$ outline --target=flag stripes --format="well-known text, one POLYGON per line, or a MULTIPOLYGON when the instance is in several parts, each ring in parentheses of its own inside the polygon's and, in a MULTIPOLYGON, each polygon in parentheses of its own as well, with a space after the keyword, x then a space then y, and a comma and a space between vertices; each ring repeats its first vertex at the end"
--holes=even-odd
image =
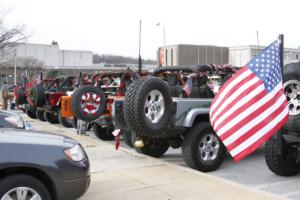
POLYGON ((214 99, 211 106, 210 111, 210 115, 212 115, 212 111, 216 108, 222 103, 223 103, 224 98, 229 92, 230 94, 229 90, 230 92, 234 86, 237 85, 246 77, 251 73, 247 68, 242 68, 230 79, 224 84, 218 94, 214 99), (234 77, 238 77, 236 79, 232 78, 234 77))
POLYGON ((288 119, 288 111, 286 108, 283 112, 272 121, 272 123, 266 125, 265 128, 255 134, 244 143, 239 146, 232 151, 230 152, 233 157, 234 155, 234 159, 238 161, 242 159, 244 157, 250 154, 256 149, 260 146, 272 136, 278 130, 283 126, 288 119))
POLYGON ((234 118, 248 108, 253 104, 257 101, 256 100, 252 98, 262 98, 265 94, 264 90, 264 86, 260 83, 259 82, 248 89, 252 92, 250 92, 244 97, 240 99, 240 105, 238 101, 234 101, 233 105, 228 110, 224 115, 216 119, 216 121, 214 125, 216 128, 216 130, 218 130, 226 124, 224 123, 228 123, 225 121, 230 121, 234 118), (256 87, 257 85, 257 88, 253 88, 256 87), (246 102, 243 104, 241 103, 246 102))
POLYGON ((226 110, 234 105, 236 105, 237 101, 241 101, 239 99, 245 94, 246 94, 252 91, 251 90, 255 89, 255 86, 257 86, 261 85, 261 82, 259 82, 259 79, 251 74, 251 77, 250 75, 232 89, 232 90, 234 90, 229 93, 230 95, 219 107, 214 110, 213 109, 213 113, 211 116, 211 120, 214 121, 215 121, 216 117, 218 117, 223 110, 226 110))
POLYGON ((256 116, 252 115, 254 111, 262 111, 261 108, 265 104, 270 106, 270 104, 266 104, 270 99, 274 98, 274 92, 280 92, 276 90, 277 89, 280 90, 280 85, 279 87, 277 86, 275 90, 273 92, 266 95, 258 101, 256 100, 254 104, 253 104, 245 110, 238 115, 234 117, 231 121, 225 121, 227 122, 225 126, 218 130, 218 135, 222 135, 226 132, 228 131, 240 121, 241 121, 246 118, 248 119, 250 119, 256 116))

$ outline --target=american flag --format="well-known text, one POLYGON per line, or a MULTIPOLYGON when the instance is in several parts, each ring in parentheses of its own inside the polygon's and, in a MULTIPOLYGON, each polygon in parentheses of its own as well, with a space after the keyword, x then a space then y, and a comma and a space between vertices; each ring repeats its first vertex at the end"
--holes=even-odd
POLYGON ((190 76, 186 82, 186 83, 182 90, 183 90, 186 96, 189 97, 191 94, 192 86, 192 82, 193 76, 190 76))
POLYGON ((280 41, 276 40, 255 57, 224 84, 220 91, 213 101, 210 108, 210 120, 213 127, 217 134, 224 144, 234 159, 238 161, 251 153, 266 141, 282 127, 288 119, 288 110, 286 97, 283 90, 279 54, 279 45, 280 41))

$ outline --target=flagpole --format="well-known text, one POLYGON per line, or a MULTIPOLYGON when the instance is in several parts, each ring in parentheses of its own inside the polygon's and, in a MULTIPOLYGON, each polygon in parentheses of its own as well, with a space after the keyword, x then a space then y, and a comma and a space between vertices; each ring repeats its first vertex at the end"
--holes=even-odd
POLYGON ((284 35, 282 34, 279 35, 280 45, 279 43, 280 47, 279 45, 280 55, 280 65, 282 76, 283 79, 283 72, 284 60, 283 56, 284 52, 284 35))
MULTIPOLYGON (((284 36, 285 35, 281 34, 279 36, 280 45, 279 43, 279 49, 280 65, 282 80, 283 83, 283 70, 284 62, 283 64, 284 60, 283 58, 284 48, 284 36)), ((282 133, 283 132, 279 131, 277 133, 273 135, 273 137, 276 141, 277 139, 277 144, 276 153, 280 155, 282 155, 282 133)))

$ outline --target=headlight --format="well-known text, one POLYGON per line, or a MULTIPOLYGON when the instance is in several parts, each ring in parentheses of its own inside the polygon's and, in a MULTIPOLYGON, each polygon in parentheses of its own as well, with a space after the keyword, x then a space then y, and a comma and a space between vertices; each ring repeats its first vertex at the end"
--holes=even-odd
POLYGON ((72 147, 72 148, 64 150, 64 152, 67 158, 73 161, 80 161, 86 158, 85 153, 81 146, 77 144, 72 147))

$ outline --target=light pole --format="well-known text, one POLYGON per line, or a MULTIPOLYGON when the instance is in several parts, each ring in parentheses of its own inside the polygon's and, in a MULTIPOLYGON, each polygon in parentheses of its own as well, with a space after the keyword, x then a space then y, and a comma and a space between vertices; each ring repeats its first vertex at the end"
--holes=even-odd
POLYGON ((14 58, 14 85, 17 85, 17 58, 16 51, 15 49, 14 58))

